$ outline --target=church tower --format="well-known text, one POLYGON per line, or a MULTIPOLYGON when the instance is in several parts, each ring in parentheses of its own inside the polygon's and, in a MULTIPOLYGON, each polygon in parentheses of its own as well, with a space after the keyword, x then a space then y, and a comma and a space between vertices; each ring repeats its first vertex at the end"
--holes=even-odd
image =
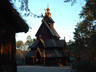
POLYGON ((45 15, 42 20, 42 23, 36 34, 37 40, 40 36, 42 39, 59 39, 61 37, 59 35, 56 31, 54 27, 54 23, 55 23, 54 21, 51 17, 51 13, 50 12, 49 5, 45 11, 45 15))
POLYGON ((49 6, 48 4, 46 11, 45 9, 46 13, 45 11, 45 17, 47 14, 50 18, 51 17, 50 8, 49 10, 49 6))

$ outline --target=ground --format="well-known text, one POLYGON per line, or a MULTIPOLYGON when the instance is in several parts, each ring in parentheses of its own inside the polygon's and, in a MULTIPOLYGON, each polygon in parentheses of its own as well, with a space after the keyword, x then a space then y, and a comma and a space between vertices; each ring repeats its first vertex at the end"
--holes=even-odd
POLYGON ((20 72, 70 72, 71 68, 72 67, 67 66, 61 67, 52 66, 50 67, 46 66, 48 67, 42 66, 17 66, 17 71, 20 72))

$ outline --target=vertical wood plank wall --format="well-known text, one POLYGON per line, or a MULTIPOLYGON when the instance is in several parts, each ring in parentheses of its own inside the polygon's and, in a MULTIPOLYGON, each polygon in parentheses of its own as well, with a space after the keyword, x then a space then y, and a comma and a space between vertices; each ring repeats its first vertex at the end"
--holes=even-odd
POLYGON ((15 36, 15 32, 10 31, 6 31, 2 30, 0 32, 0 72, 17 72, 16 65, 16 47, 15 36))

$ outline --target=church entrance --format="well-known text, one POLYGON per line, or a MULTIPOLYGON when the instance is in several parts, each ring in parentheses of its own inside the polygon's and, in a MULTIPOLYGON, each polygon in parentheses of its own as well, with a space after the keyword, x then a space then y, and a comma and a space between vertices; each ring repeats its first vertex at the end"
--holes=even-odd
POLYGON ((39 53, 40 52, 37 52, 36 59, 36 63, 39 64, 41 63, 41 57, 39 53))

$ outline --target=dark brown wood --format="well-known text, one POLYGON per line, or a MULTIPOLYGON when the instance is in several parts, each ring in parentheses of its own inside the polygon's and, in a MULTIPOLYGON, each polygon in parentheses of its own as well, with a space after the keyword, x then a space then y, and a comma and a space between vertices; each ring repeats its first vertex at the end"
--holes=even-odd
POLYGON ((49 11, 45 13, 45 15, 42 20, 42 23, 39 29, 36 34, 37 40, 38 41, 36 41, 30 46, 31 50, 31 52, 37 51, 33 54, 30 54, 28 57, 28 53, 26 56, 27 64, 31 64, 31 63, 33 64, 37 64, 50 65, 67 65, 68 63, 68 53, 66 49, 65 50, 66 46, 66 42, 64 38, 64 40, 59 40, 60 37, 59 36, 54 27, 54 22, 50 15, 52 14, 48 14, 47 16, 47 13, 51 13, 49 11), (33 62, 32 60, 30 63, 30 59, 33 58, 37 59, 35 60, 34 63, 33 62), (29 58, 29 62, 28 60, 29 58))
POLYGON ((15 33, 14 32, 6 31, 5 32, 4 30, 0 32, 0 69, 1 71, 0 72, 5 72, 3 71, 8 72, 17 72, 16 67, 16 56, 15 58, 16 54, 15 56, 16 51, 15 40, 15 33))
POLYGON ((1 8, 0 13, 0 72, 17 72, 16 61, 16 46, 15 37, 15 33, 22 32, 27 32, 29 28, 28 26, 24 21, 19 15, 17 11, 12 7, 10 2, 8 1, 10 0, 0 0, 0 10, 1 8))

